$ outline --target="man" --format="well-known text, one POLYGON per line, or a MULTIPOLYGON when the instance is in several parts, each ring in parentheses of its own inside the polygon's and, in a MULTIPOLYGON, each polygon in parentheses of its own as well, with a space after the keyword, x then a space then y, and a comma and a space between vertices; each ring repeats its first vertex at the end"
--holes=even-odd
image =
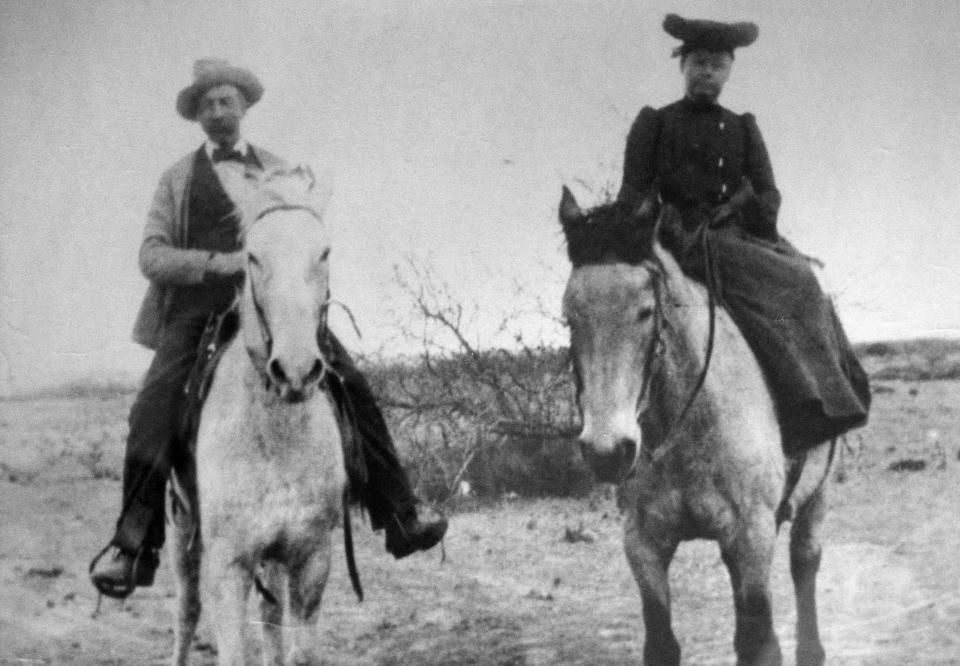
MULTIPOLYGON (((199 122, 208 139, 199 149, 185 156, 163 174, 149 213, 140 252, 140 268, 151 283, 135 324, 134 339, 156 352, 131 411, 123 476, 123 506, 113 539, 91 565, 91 581, 103 594, 124 598, 137 586, 151 586, 164 538, 164 491, 171 465, 187 452, 180 436, 186 379, 197 358, 199 340, 209 318, 228 309, 242 280, 245 263, 238 236, 238 219, 212 165, 220 160, 235 160, 254 168, 269 169, 284 165, 278 157, 245 141, 239 128, 247 110, 261 98, 264 89, 253 73, 220 60, 199 60, 194 67, 195 81, 180 92, 176 110, 187 120, 199 122)), ((343 390, 352 412, 366 468, 366 482, 352 489, 368 509, 374 529, 386 529, 386 547, 397 559, 434 546, 445 534, 446 521, 438 516, 426 521, 418 517, 417 504, 380 411, 368 385, 338 341, 331 336, 328 352, 332 366, 342 377, 343 390)))
POLYGON ((735 49, 753 43, 759 34, 756 24, 687 20, 672 14, 664 19, 663 29, 683 43, 676 50, 686 90, 683 99, 659 109, 642 108, 627 138, 622 186, 617 199, 648 207, 658 195, 666 207, 664 243, 673 250, 684 270, 695 277, 715 283, 719 297, 743 333, 762 366, 775 398, 786 451, 797 452, 866 423, 870 400, 866 375, 852 352, 829 299, 824 296, 807 260, 778 234, 776 225, 780 198, 765 145, 753 114, 736 114, 717 103, 731 72, 735 49))

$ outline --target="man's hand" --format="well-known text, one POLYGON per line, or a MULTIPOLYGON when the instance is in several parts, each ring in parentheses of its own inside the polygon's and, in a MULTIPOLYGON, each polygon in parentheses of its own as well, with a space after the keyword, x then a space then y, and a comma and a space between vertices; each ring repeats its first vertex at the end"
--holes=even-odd
POLYGON ((244 251, 237 251, 226 253, 211 253, 206 265, 205 274, 205 278, 210 279, 229 279, 237 277, 243 274, 245 270, 246 259, 244 251))

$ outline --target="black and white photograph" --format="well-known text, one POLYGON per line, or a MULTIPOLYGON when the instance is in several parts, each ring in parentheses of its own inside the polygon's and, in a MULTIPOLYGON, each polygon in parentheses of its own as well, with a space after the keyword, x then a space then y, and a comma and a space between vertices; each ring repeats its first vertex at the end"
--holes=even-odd
POLYGON ((0 665, 255 664, 551 666, 797 665, 881 666, 960 664, 960 6, 953 1, 695 0, 0 0, 0 508, 0 665))

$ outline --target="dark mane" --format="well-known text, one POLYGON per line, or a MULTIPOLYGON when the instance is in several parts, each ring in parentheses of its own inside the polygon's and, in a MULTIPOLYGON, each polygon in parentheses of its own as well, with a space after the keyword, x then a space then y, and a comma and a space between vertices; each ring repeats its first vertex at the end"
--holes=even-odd
POLYGON ((567 242, 568 256, 574 267, 586 265, 620 262, 638 265, 652 256, 654 235, 657 229, 657 212, 652 210, 642 212, 635 203, 616 201, 585 211, 575 219, 562 221, 567 242))

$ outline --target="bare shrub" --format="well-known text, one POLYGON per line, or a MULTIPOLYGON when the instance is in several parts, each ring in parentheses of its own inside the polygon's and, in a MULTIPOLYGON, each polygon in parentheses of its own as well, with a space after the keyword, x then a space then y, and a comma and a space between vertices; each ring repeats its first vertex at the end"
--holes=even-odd
POLYGON ((566 349, 525 341, 516 314, 504 315, 499 328, 513 338, 514 348, 487 347, 467 337, 464 306, 426 269, 409 260, 404 270, 396 269, 396 281, 409 298, 413 316, 401 327, 404 335, 421 349, 414 359, 377 364, 367 368, 371 382, 386 411, 418 492, 436 502, 453 496, 463 480, 468 480, 473 493, 489 497, 511 492, 523 495, 554 496, 582 495, 589 491, 592 479, 573 444, 577 419, 566 349))
POLYGON ((950 339, 916 339, 891 342, 874 342, 855 346, 855 351, 860 355, 871 378, 877 380, 919 381, 960 379, 960 340, 950 339))
POLYGON ((105 444, 109 445, 108 440, 108 433, 104 433, 104 438, 90 442, 86 449, 78 451, 75 455, 78 462, 90 475, 94 479, 121 480, 120 468, 105 454, 105 444))

